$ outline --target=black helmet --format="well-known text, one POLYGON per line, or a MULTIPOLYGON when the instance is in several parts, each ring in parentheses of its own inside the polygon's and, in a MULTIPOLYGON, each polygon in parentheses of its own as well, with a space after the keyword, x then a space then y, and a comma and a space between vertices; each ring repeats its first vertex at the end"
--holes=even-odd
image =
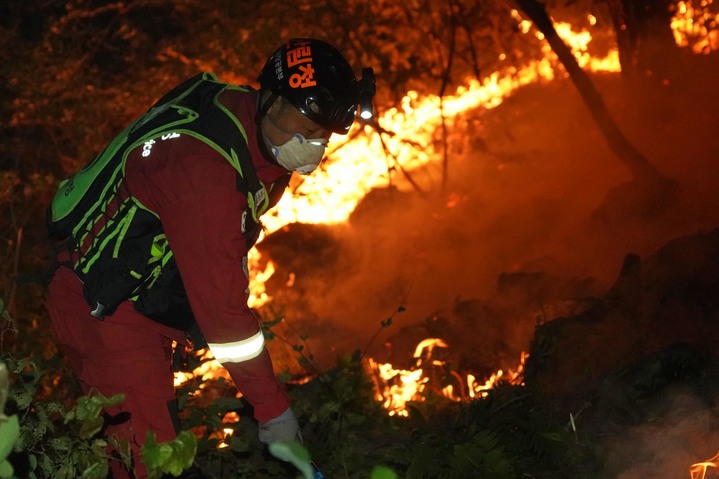
POLYGON ((263 68, 258 79, 261 89, 270 90, 273 94, 285 97, 304 115, 325 129, 345 135, 353 124, 359 100, 358 84, 351 66, 337 49, 324 41, 308 38, 296 38, 290 40, 272 54, 263 68))

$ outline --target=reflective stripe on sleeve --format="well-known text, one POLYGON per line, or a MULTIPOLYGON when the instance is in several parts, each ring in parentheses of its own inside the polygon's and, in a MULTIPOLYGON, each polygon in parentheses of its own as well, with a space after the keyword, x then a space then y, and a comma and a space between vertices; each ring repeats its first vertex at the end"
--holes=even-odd
POLYGON ((256 334, 249 338, 244 340, 226 343, 208 343, 209 348, 216 360, 221 363, 226 362, 243 362, 257 357, 262 351, 264 347, 264 338, 262 332, 258 331, 256 334))

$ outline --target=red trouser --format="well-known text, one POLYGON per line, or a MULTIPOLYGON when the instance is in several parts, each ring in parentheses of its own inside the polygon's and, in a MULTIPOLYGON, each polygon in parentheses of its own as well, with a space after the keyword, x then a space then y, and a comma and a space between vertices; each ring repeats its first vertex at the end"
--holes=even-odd
POLYGON ((129 472, 117 461, 112 461, 111 468, 114 478, 147 478, 146 468, 141 464, 139 452, 148 429, 154 431, 159 442, 173 439, 176 435, 173 418, 168 407, 176 400, 171 367, 172 341, 185 342, 184 333, 155 322, 136 312, 130 302, 122 303, 115 313, 101 321, 89 315, 90 308, 83 296, 81 282, 70 269, 63 267, 58 269, 49 287, 48 308, 54 332, 85 394, 100 393, 108 397, 117 393, 125 393, 125 400, 117 406, 106 408, 105 412, 115 419, 108 421, 107 436, 115 434, 129 439, 133 450, 134 472, 129 472))

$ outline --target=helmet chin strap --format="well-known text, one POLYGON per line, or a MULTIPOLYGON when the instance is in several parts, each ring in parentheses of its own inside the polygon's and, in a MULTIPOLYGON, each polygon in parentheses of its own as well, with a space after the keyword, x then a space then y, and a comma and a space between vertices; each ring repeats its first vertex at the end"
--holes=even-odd
POLYGON ((255 119, 258 143, 261 152, 266 159, 273 163, 277 164, 277 160, 270 150, 263 132, 261 123, 262 119, 266 116, 268 111, 278 98, 280 96, 272 92, 265 101, 260 104, 262 97, 261 92, 258 98, 258 107, 255 119))
MULTIPOLYGON (((255 120, 258 126, 259 126, 261 120, 267 113, 270 108, 279 97, 276 93, 272 92, 270 94, 264 102, 258 105, 257 114, 256 112, 255 120)), ((258 103, 262 101, 262 92, 258 97, 258 103)))

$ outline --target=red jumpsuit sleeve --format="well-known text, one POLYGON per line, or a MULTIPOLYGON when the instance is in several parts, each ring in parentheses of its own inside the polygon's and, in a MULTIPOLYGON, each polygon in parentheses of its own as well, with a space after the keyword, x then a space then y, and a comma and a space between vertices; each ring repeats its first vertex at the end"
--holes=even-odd
POLYGON ((184 196, 162 207, 159 213, 167 239, 177 263, 197 322, 214 355, 228 371, 237 387, 254 408, 256 420, 267 421, 282 413, 290 404, 287 394, 276 378, 269 354, 264 344, 259 322, 247 305, 248 293, 248 281, 243 266, 248 250, 241 228, 241 214, 246 205, 246 200, 240 192, 220 188, 197 195, 184 196))

